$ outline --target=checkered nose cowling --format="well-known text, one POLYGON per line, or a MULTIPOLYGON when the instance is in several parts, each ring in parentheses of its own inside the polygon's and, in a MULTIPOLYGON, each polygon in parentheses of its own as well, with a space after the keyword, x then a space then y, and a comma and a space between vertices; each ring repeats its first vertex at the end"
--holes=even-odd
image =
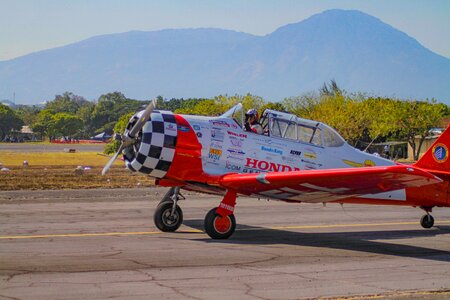
POLYGON ((172 112, 164 111, 153 111, 150 118, 143 127, 139 142, 134 148, 139 150, 125 156, 126 166, 131 170, 147 174, 152 177, 159 178, 163 178, 166 174, 170 167, 174 157, 177 139, 177 126, 175 117, 172 112))

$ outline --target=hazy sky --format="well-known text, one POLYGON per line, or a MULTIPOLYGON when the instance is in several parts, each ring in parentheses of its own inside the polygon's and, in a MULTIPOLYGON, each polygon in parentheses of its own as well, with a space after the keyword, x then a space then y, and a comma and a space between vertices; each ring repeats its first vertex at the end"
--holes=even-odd
POLYGON ((450 0, 361 0, 357 1, 305 0, 223 0, 219 1, 177 0, 148 1, 142 0, 34 0, 0 0, 0 60, 6 60, 36 51, 64 45, 102 34, 141 30, 149 31, 167 28, 188 28, 209 27, 229 29, 260 35, 267 34, 286 24, 298 22, 325 10, 335 8, 360 10, 376 17, 413 37, 426 47, 437 53, 450 58, 450 0))

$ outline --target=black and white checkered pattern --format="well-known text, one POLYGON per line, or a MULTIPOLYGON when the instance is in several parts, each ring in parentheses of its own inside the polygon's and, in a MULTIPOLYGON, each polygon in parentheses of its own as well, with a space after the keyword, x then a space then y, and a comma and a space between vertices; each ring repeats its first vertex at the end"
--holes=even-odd
POLYGON ((144 173, 156 178, 163 178, 169 169, 174 157, 177 140, 177 126, 175 116, 170 111, 153 111, 149 120, 147 121, 142 130, 143 131, 141 143, 138 152, 131 161, 126 160, 126 165, 130 170, 144 173))

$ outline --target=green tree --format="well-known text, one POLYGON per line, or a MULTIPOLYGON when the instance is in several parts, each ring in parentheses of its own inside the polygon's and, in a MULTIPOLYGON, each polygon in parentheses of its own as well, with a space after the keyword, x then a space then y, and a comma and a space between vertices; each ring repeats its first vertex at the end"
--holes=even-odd
POLYGON ((286 111, 286 109, 283 105, 282 103, 278 102, 268 102, 261 107, 261 112, 264 112, 265 109, 269 109, 279 111, 286 111))
POLYGON ((26 125, 30 125, 36 120, 37 116, 41 109, 41 108, 38 107, 34 105, 31 106, 27 105, 19 105, 15 110, 18 116, 23 120, 25 126, 26 125))
POLYGON ((87 102, 80 107, 75 115, 82 119, 83 123, 83 127, 81 131, 80 132, 80 136, 84 138, 88 138, 92 136, 93 136, 96 131, 96 129, 93 123, 92 118, 92 114, 95 108, 95 103, 89 102, 87 102))
POLYGON ((186 107, 175 110, 176 113, 185 114, 199 115, 210 116, 217 116, 221 114, 226 110, 223 105, 222 105, 214 100, 210 99, 206 99, 208 100, 204 100, 200 101, 192 107, 190 107, 186 106, 186 107))
POLYGON ((13 110, 7 106, 0 104, 0 141, 4 139, 6 135, 10 134, 12 130, 16 130, 17 131, 21 129, 24 123, 20 117, 16 114, 14 110, 13 110))
POLYGON ((76 114, 79 109, 85 104, 89 102, 82 97, 74 94, 70 92, 66 92, 62 95, 56 95, 54 100, 47 103, 45 108, 53 112, 54 113, 58 113, 62 112, 67 113, 76 114))
POLYGON ((331 96, 331 97, 343 95, 344 93, 344 91, 338 87, 338 86, 335 80, 333 79, 332 79, 329 84, 325 83, 324 83, 322 87, 319 91, 321 96, 331 96))
POLYGON ((144 108, 149 102, 135 100, 126 98, 122 93, 118 92, 110 93, 100 96, 100 97, 92 112, 91 119, 93 127, 97 129, 95 133, 106 132, 112 134, 114 126, 117 121, 122 115, 137 111, 144 108))
POLYGON ((66 113, 58 113, 53 116, 53 117, 55 129, 55 132, 60 135, 64 137, 71 137, 76 136, 77 133, 82 129, 83 125, 83 120, 80 118, 72 114, 66 113))
MULTIPOLYGON (((128 114, 121 116, 114 126, 114 132, 121 135, 123 134, 127 126, 130 119, 133 115, 135 113, 128 113, 128 114)), ((111 142, 106 145, 104 149, 104 153, 109 154, 115 153, 119 148, 121 143, 121 141, 113 140, 111 142)))
MULTIPOLYGON (((300 116, 305 118, 322 122, 336 129, 349 144, 355 145, 361 138, 367 123, 366 119, 366 115, 361 112, 361 101, 342 95, 344 94, 336 93, 338 94, 326 95, 322 95, 318 101, 313 105, 308 106, 307 109, 301 107, 301 112, 300 116)), ((308 101, 307 103, 312 103, 308 101)))
POLYGON ((432 128, 438 126, 444 115, 444 107, 434 101, 403 101, 399 103, 398 133, 398 137, 407 140, 413 151, 414 159, 418 161, 421 148, 426 137, 431 135, 429 131, 432 128))
POLYGON ((51 141, 54 138, 56 134, 55 129, 55 121, 53 117, 53 112, 49 110, 45 109, 39 112, 35 120, 31 125, 31 129, 36 133, 40 134, 43 137, 47 136, 51 141))
POLYGON ((291 97, 283 99, 281 103, 285 109, 289 112, 299 116, 307 117, 307 116, 311 115, 313 109, 318 103, 320 101, 318 96, 313 93, 306 94, 299 96, 291 97))

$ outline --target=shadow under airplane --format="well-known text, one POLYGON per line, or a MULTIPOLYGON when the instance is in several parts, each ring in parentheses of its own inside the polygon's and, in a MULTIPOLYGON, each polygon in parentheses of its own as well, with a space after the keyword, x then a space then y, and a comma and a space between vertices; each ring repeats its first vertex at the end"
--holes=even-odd
MULTIPOLYGON (((337 249, 396 256, 432 260, 446 262, 450 262, 450 251, 441 250, 417 246, 386 242, 385 240, 394 240, 438 236, 436 235, 450 234, 450 226, 436 226, 430 230, 391 230, 369 231, 343 232, 316 232, 312 233, 296 232, 285 230, 251 226, 239 224, 235 234, 232 239, 222 240, 212 240, 207 237, 197 240, 209 243, 238 244, 250 244, 257 245, 280 244, 337 249)), ((203 231, 203 220, 195 219, 183 221, 184 225, 203 231)))

